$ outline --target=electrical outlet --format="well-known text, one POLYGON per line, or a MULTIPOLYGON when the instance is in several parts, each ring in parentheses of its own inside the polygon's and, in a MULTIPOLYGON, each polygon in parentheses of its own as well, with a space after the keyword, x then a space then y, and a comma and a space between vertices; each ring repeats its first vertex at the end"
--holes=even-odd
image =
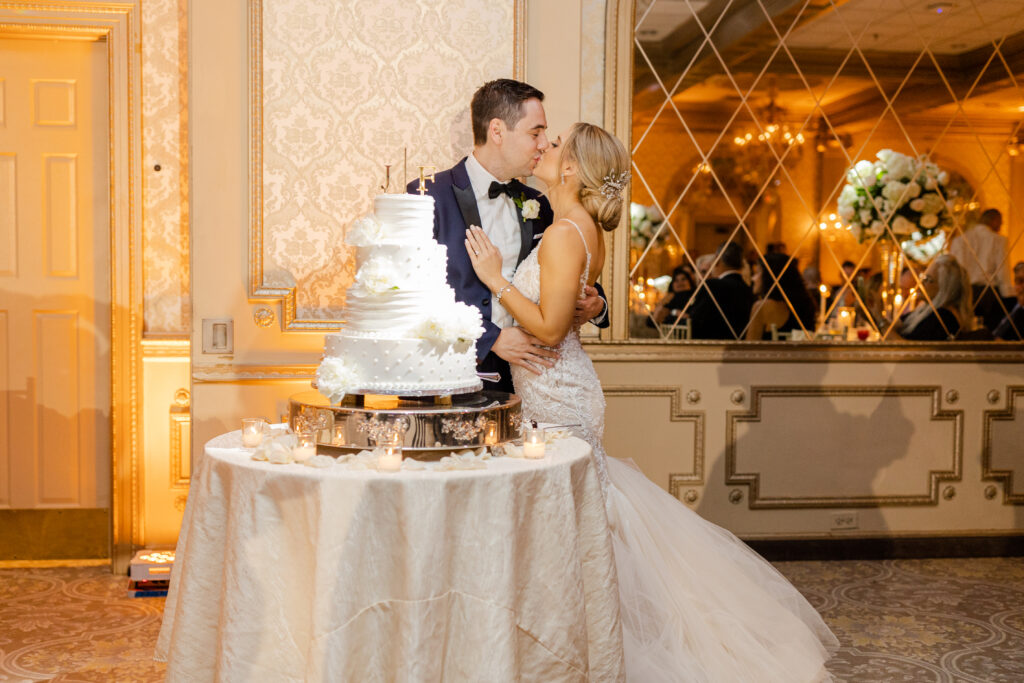
POLYGON ((832 513, 831 518, 831 530, 844 530, 857 529, 859 525, 858 512, 842 512, 840 513, 832 513))
POLYGON ((202 341, 204 354, 233 354, 233 320, 229 318, 203 318, 202 323, 202 341))

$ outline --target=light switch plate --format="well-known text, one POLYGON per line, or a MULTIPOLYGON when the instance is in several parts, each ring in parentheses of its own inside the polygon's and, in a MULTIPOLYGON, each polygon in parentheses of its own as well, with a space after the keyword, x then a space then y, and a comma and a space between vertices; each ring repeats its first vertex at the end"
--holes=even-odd
POLYGON ((202 345, 204 354, 233 354, 233 318, 203 318, 202 323, 202 345))

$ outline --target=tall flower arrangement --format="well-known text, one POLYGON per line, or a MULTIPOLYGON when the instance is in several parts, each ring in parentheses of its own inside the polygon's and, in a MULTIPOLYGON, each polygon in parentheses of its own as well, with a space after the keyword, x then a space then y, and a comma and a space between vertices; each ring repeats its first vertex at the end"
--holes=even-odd
POLYGON ((847 222, 859 243, 876 235, 881 240, 889 240, 892 234, 899 240, 926 237, 938 231, 952 227, 952 217, 949 208, 949 196, 946 186, 949 180, 948 174, 933 163, 922 158, 918 159, 884 148, 876 154, 877 161, 860 160, 847 173, 847 182, 838 199, 838 215, 847 222), (888 221, 890 231, 884 228, 888 221))

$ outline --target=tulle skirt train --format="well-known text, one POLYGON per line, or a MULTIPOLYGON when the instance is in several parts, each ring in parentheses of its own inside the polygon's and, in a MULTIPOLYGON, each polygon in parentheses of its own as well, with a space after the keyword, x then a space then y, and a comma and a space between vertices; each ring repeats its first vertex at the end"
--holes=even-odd
POLYGON ((726 530, 708 522, 652 482, 631 463, 607 457, 609 482, 607 506, 617 567, 628 681, 640 683, 685 682, 716 683, 799 683, 831 680, 824 664, 839 643, 812 606, 776 569, 726 530))

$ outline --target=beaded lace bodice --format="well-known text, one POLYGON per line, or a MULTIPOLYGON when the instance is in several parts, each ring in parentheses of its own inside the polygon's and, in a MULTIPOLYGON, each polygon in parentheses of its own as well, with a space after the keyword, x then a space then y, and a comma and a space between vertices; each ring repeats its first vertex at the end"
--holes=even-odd
MULTIPOLYGON (((601 443, 604 427, 605 403, 600 383, 591 361, 582 347, 577 330, 572 329, 556 348, 560 356, 553 367, 545 370, 538 376, 519 366, 512 365, 512 376, 516 392, 521 397, 524 419, 563 425, 576 425, 571 430, 592 446, 603 490, 607 493, 608 481, 604 450, 601 443)), ((516 270, 512 283, 518 291, 535 303, 540 302, 540 268, 538 259, 539 243, 516 270)), ((581 296, 590 270, 591 254, 580 227, 568 219, 562 219, 577 229, 586 251, 586 264, 580 278, 581 296)))

